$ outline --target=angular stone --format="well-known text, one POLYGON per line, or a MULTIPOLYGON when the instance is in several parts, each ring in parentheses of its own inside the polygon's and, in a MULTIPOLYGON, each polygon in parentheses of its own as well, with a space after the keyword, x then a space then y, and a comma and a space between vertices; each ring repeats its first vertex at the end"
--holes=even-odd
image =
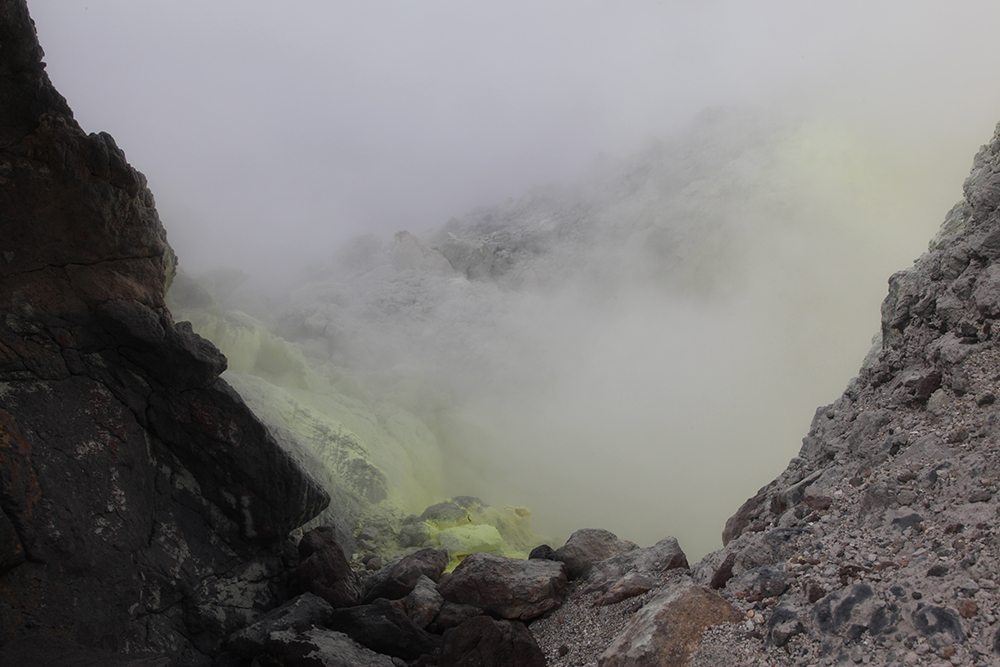
POLYGON ((441 638, 425 631, 387 600, 379 599, 372 604, 334 610, 331 628, 343 632, 360 644, 380 653, 412 661, 425 654, 430 655, 441 646, 441 638))
POLYGON ((443 598, 437 590, 435 583, 428 577, 422 575, 417 581, 412 590, 403 601, 408 616, 420 627, 426 629, 438 614, 444 602, 443 598))
POLYGON ((425 576, 435 582, 439 580, 449 562, 449 553, 443 549, 427 548, 408 555, 389 565, 365 581, 366 592, 363 600, 366 605, 378 598, 399 599, 409 594, 420 577, 425 576))
POLYGON ((476 616, 483 614, 483 610, 476 606, 446 601, 442 605, 436 617, 428 627, 430 631, 440 634, 451 628, 455 627, 476 616))
POLYGON ((313 593, 326 601, 334 608, 356 606, 361 600, 361 586, 357 574, 353 571, 347 558, 336 539, 334 529, 328 526, 321 526, 306 533, 299 544, 300 564, 292 574, 291 582, 295 590, 313 593))
POLYGON ((633 549, 594 564, 583 581, 585 592, 601 591, 606 592, 619 585, 628 574, 636 573, 650 577, 660 577, 670 570, 678 568, 688 568, 686 557, 675 538, 667 537, 650 547, 633 549))
POLYGON ((599 658, 598 667, 680 667, 686 665, 697 646, 705 629, 723 623, 741 621, 742 614, 712 591, 693 584, 688 578, 666 588, 635 614, 621 633, 599 658))
POLYGON ((343 633, 321 628, 313 628, 302 632, 275 632, 270 635, 266 652, 256 664, 266 667, 396 667, 391 657, 377 653, 359 644, 343 633))
POLYGON ((333 609, 329 603, 313 593, 306 592, 261 617, 251 625, 232 635, 227 642, 228 649, 233 653, 246 658, 251 658, 263 652, 270 635, 276 632, 303 632, 314 627, 328 626, 332 620, 333 609))
POLYGON ((546 667, 545 657, 532 635, 522 623, 516 621, 496 620, 486 616, 479 616, 445 632, 439 667, 546 667))
POLYGON ((567 583, 564 565, 560 562, 543 560, 520 560, 480 553, 469 555, 445 582, 440 584, 438 590, 446 600, 476 606, 490 613, 509 619, 529 620, 562 603, 567 583))
POLYGON ((637 548, 637 545, 629 541, 620 539, 612 532, 601 529, 581 529, 574 532, 567 541, 565 545, 555 550, 555 559, 563 562, 566 566, 568 579, 573 580, 585 575, 589 572, 593 564, 611 557, 637 548))

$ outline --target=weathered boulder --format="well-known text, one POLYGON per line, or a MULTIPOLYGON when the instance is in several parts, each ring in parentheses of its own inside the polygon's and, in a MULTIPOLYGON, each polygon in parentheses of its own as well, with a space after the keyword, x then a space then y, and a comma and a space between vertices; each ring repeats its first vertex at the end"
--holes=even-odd
POLYGON ((688 568, 687 558, 674 537, 666 537, 650 547, 633 549, 593 564, 583 581, 584 590, 588 592, 598 591, 607 592, 618 586, 623 585, 627 577, 633 573, 652 578, 660 578, 671 569, 680 568, 688 568))
POLYGON ((620 539, 612 532, 601 529, 581 529, 574 532, 563 546, 555 550, 554 559, 561 561, 566 565, 567 575, 571 581, 587 574, 595 563, 617 555, 637 548, 637 545, 629 541, 620 539))
POLYGON ((259 657, 255 663, 263 667, 396 667, 391 657, 380 654, 362 646, 343 633, 321 628, 313 628, 302 632, 275 632, 270 635, 266 652, 259 657))
POLYGON ((635 614, 624 630, 601 656, 598 663, 599 667, 681 667, 688 664, 689 659, 696 648, 705 629, 723 623, 738 622, 743 615, 715 593, 694 584, 688 579, 684 579, 666 588, 635 614))
POLYGON ((434 580, 422 575, 417 581, 412 590, 404 600, 404 605, 407 615, 420 627, 426 629, 437 616, 444 602, 443 598, 437 590, 434 580))
POLYGON ((547 664, 543 653, 526 627, 518 621, 496 620, 486 616, 480 616, 469 620, 457 627, 446 631, 438 667, 506 667, 510 666, 525 667, 543 667, 547 664))
POLYGON ((450 273, 454 270, 449 262, 441 253, 426 246, 415 236, 411 233, 406 231, 395 232, 394 245, 392 256, 393 264, 398 270, 414 270, 441 273, 450 273))
POLYGON ((334 528, 327 526, 319 526, 304 535, 298 546, 301 563, 292 574, 291 580, 294 589, 301 592, 311 592, 325 600, 334 608, 347 607, 359 604, 362 594, 360 581, 336 539, 334 528))
POLYGON ((442 605, 437 615, 427 629, 438 634, 442 634, 448 629, 459 626, 466 621, 479 615, 483 614, 483 610, 473 605, 463 604, 452 602, 445 600, 442 605))
POLYGON ((397 561, 386 566, 364 581, 365 590, 363 602, 367 604, 379 598, 383 598, 391 600, 405 597, 412 591, 418 579, 423 576, 437 583, 449 563, 449 554, 445 549, 426 548, 403 557, 397 561))
POLYGON ((259 618, 251 625, 233 634, 227 642, 227 647, 231 653, 247 658, 252 658, 262 653, 267 645, 269 637, 274 633, 303 632, 315 627, 326 627, 331 623, 333 609, 327 601, 312 593, 304 593, 259 618))
POLYGON ((417 659, 422 655, 431 655, 441 646, 441 637, 427 632, 386 599, 379 599, 371 604, 334 610, 331 628, 343 632, 360 644, 380 653, 410 661, 417 659))
POLYGON ((520 560, 480 553, 475 553, 466 558, 446 580, 439 585, 438 590, 446 600, 476 606, 490 613, 509 619, 529 620, 559 605, 564 597, 567 582, 564 565, 560 562, 543 560, 520 560))

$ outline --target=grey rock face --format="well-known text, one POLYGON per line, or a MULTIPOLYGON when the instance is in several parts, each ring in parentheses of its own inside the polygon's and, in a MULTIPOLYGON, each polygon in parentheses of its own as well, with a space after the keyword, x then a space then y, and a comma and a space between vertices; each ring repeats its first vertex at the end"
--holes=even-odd
POLYGON ((396 666, 391 657, 379 654, 358 644, 345 634, 321 628, 314 628, 300 633, 286 632, 277 632, 272 634, 268 643, 268 652, 260 657, 258 664, 264 667, 392 667, 396 666))
POLYGON ((563 546, 555 550, 554 559, 563 562, 566 566, 568 579, 574 580, 588 573, 593 564, 624 552, 637 548, 635 544, 626 540, 621 540, 612 532, 601 529, 581 529, 574 532, 563 546))
POLYGON ((304 593, 259 618, 251 625, 233 634, 229 639, 227 645, 230 651, 242 657, 252 658, 263 653, 272 633, 281 632, 303 632, 315 627, 326 627, 331 623, 333 609, 330 604, 318 596, 311 593, 304 593))
POLYGON ((583 582, 584 590, 591 592, 595 591, 606 592, 618 585, 629 575, 636 574, 659 579, 670 570, 677 568, 688 568, 687 560, 676 539, 668 536, 651 547, 633 549, 593 564, 583 582))
POLYGON ((446 580, 439 585, 438 590, 447 601, 473 605, 503 618, 529 620, 557 606, 562 602, 567 583, 564 564, 558 562, 542 560, 518 560, 476 552, 467 557, 446 580))

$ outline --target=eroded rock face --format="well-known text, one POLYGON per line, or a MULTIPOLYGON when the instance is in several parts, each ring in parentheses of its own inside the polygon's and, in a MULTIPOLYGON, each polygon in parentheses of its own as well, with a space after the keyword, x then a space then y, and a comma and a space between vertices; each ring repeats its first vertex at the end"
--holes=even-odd
POLYGON ((162 307, 165 290, 175 262, 144 177, 129 166, 123 153, 107 133, 87 135, 76 123, 65 100, 52 88, 41 62, 42 55, 24 2, 6 0, 0 10, 0 37, 4 46, 0 66, 0 108, 0 209, 0 238, 4 239, 0 264, 0 308, 8 310, 16 306, 54 314, 76 313, 109 299, 136 300, 150 307, 162 307))
POLYGON ((173 320, 162 299, 175 264, 143 176, 131 168, 109 135, 86 135, 49 82, 24 1, 4 0, 0 9, 0 387, 0 644, 29 634, 64 636, 83 646, 116 651, 155 650, 182 664, 197 664, 220 652, 225 638, 281 599, 285 566, 279 545, 291 529, 311 518, 329 502, 326 494, 296 466, 220 376, 227 362, 215 347, 173 320))

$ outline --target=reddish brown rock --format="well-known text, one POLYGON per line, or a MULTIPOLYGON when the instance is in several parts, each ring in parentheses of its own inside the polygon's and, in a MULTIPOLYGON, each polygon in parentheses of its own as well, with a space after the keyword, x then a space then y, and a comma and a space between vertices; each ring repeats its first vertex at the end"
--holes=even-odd
POLYGON ((686 665, 699 644, 703 631, 712 626, 728 622, 739 622, 742 618, 741 613, 713 592, 685 580, 667 588, 636 613, 623 631, 599 659, 599 667, 680 667, 686 665))
POLYGON ((503 618, 529 620, 561 604, 564 597, 567 583, 565 568, 561 562, 542 560, 519 560, 482 553, 474 553, 467 557, 445 581, 439 585, 439 591, 446 600, 475 606, 503 618))

